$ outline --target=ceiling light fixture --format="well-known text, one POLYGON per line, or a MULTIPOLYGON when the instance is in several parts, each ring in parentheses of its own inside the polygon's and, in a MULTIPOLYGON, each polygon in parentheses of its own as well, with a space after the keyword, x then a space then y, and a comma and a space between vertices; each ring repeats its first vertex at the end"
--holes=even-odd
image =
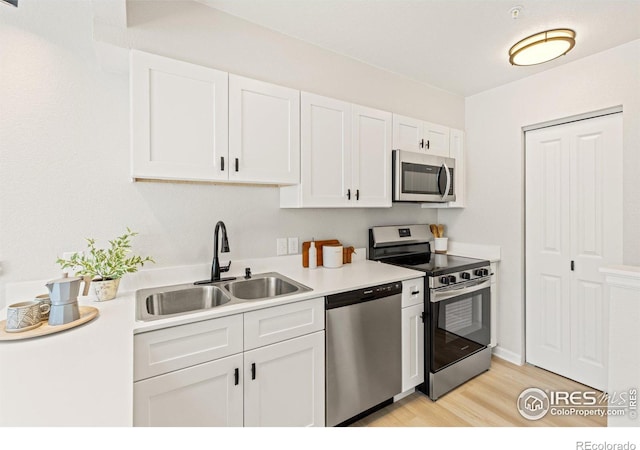
POLYGON ((513 65, 526 66, 539 64, 550 61, 564 55, 572 49, 575 45, 575 31, 568 29, 553 29, 538 33, 521 40, 511 47, 509 51, 509 62, 513 65))

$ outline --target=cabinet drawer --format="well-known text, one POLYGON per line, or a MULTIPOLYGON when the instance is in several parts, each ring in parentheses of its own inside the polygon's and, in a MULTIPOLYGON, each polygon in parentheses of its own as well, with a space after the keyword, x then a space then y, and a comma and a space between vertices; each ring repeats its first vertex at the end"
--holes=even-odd
POLYGON ((134 340, 134 377, 135 381, 209 361, 243 351, 242 320, 242 315, 236 315, 183 325, 135 335, 134 340))
POLYGON ((402 308, 423 303, 424 297, 424 277, 414 279, 402 281, 403 286, 402 291, 402 308))
POLYGON ((324 297, 310 300, 298 302, 250 312, 244 314, 244 349, 249 350, 324 329, 324 297))

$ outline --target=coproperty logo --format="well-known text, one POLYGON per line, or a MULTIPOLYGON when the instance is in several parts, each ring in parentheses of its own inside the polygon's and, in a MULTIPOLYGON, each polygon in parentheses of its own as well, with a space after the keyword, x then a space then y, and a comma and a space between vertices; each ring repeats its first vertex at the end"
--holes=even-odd
POLYGON ((577 415, 582 416, 627 416, 634 421, 637 417, 637 389, 633 388, 617 393, 601 393, 597 391, 550 391, 532 387, 524 390, 517 399, 517 409, 522 416, 529 420, 538 420, 549 414, 559 416, 577 415))

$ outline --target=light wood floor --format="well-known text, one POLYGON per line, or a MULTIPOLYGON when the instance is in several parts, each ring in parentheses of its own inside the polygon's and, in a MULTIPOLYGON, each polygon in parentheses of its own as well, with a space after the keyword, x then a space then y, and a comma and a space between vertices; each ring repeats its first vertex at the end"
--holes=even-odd
POLYGON ((387 407, 368 416, 353 424, 352 426, 383 427, 507 427, 511 426, 522 427, 538 426, 551 427, 606 427, 606 417, 556 416, 548 414, 542 419, 535 421, 527 420, 520 415, 516 407, 517 398, 524 389, 534 387, 542 389, 572 391, 594 391, 592 389, 568 379, 530 365, 518 366, 494 357, 492 361, 491 369, 452 391, 434 402, 422 393, 416 392, 387 407))

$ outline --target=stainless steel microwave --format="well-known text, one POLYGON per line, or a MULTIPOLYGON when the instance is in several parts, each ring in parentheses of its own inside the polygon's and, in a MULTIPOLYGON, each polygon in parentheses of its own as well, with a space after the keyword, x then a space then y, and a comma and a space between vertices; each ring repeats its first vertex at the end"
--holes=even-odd
POLYGON ((393 202, 444 202, 455 201, 455 160, 456 159, 401 150, 393 150, 393 202))

